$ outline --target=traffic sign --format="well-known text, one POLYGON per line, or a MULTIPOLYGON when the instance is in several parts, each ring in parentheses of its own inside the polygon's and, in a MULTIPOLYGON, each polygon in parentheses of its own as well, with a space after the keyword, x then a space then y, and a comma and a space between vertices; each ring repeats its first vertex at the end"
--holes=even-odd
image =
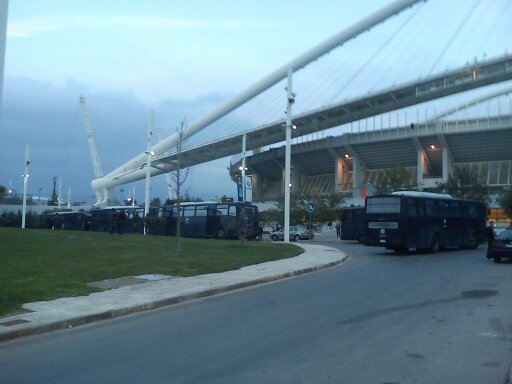
POLYGON ((315 208, 315 204, 313 202, 309 202, 307 205, 307 208, 308 212, 313 212, 315 208))

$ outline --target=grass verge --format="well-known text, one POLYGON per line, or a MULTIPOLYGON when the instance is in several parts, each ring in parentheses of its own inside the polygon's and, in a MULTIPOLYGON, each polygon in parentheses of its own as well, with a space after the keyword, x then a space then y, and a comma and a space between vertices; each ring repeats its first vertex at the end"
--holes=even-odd
POLYGON ((91 232, 59 231, 10 228, 0 228, 0 317, 19 308, 23 303, 89 294, 98 290, 85 284, 89 282, 135 275, 155 273, 177 276, 190 276, 238 269, 244 266, 296 256, 304 251, 300 248, 289 244, 246 241, 243 245, 238 241, 182 238, 182 256, 177 258, 175 237, 125 235, 91 232))

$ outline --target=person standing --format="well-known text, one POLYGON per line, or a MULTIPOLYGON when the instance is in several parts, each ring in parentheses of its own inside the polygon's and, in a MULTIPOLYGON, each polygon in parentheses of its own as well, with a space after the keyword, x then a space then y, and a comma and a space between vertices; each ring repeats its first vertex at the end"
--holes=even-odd
POLYGON ((495 239, 496 235, 494 229, 494 222, 492 221, 491 220, 486 228, 487 244, 488 244, 487 255, 487 259, 493 258, 492 257, 491 251, 492 243, 495 239))
POLYGON ((340 237, 341 233, 341 225, 339 221, 340 220, 337 220, 335 225, 336 231, 336 236, 339 237, 340 237))

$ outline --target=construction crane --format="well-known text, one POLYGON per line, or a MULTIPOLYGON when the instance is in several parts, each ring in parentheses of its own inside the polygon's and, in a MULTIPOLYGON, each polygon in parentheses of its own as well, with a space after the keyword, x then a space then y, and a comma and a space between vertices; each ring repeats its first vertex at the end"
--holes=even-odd
POLYGON ((94 139, 90 125, 86 108, 85 98, 82 94, 80 97, 80 101, 82 114, 84 125, 88 139, 89 147, 90 151, 95 175, 95 179, 103 178, 103 173, 100 162, 94 139))
MULTIPOLYGON (((173 180, 170 173, 165 173, 166 183, 167 183, 168 197, 171 202, 174 198, 173 180)), ((162 141, 162 132, 160 128, 158 128, 157 131, 158 138, 159 142, 162 141)))

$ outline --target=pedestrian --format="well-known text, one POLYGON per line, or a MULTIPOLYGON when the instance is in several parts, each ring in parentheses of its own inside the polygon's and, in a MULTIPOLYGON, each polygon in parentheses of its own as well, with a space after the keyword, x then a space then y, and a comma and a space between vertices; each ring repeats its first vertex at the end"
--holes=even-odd
POLYGON ((487 245, 488 243, 487 255, 487 259, 493 258, 492 257, 492 253, 491 251, 492 243, 495 239, 496 236, 494 228, 494 223, 493 221, 489 221, 487 228, 486 226, 487 245))
POLYGON ((339 237, 341 236, 341 225, 339 221, 340 220, 337 220, 335 225, 336 231, 336 236, 339 237))

